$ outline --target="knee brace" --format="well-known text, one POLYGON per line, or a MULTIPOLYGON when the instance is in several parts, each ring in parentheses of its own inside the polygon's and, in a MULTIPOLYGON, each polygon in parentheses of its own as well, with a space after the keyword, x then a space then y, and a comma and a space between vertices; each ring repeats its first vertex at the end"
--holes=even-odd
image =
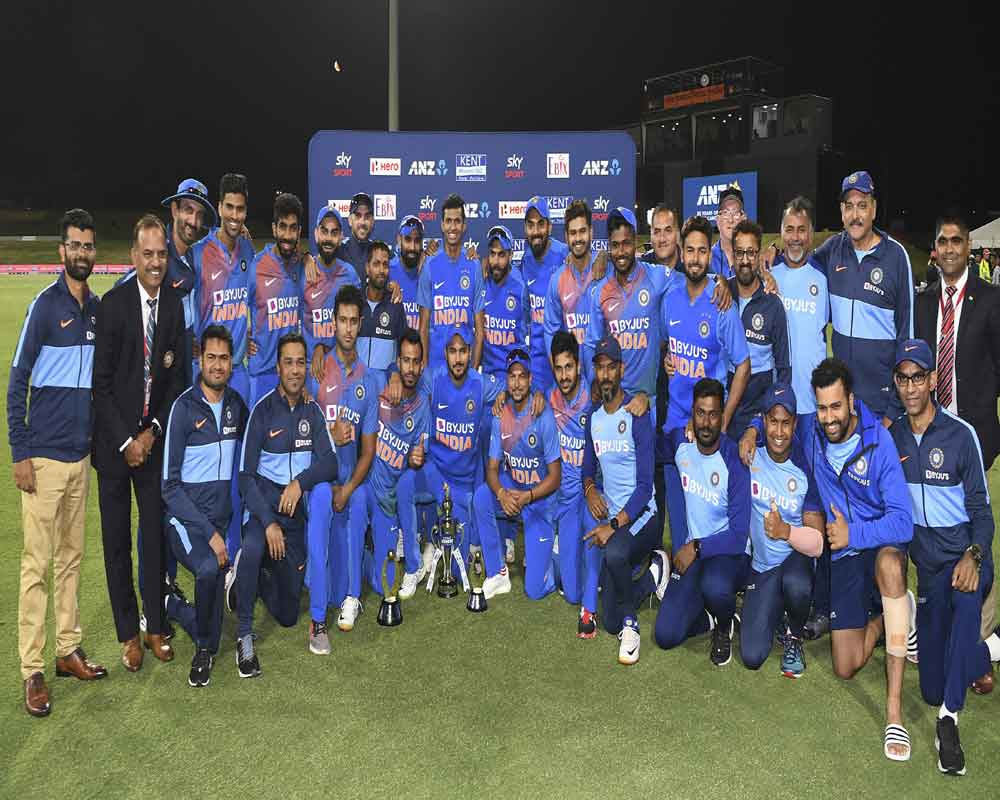
POLYGON ((907 653, 907 641, 909 634, 909 621, 910 611, 908 598, 905 594, 898 598, 882 597, 884 629, 887 654, 898 657, 905 657, 907 653))

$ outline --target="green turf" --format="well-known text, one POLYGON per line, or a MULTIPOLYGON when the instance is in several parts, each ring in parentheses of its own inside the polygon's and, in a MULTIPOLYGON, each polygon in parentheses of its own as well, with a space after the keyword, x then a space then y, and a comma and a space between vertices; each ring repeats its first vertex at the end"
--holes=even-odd
MULTIPOLYGON (((95 481, 92 485, 81 593, 84 642, 89 655, 110 667, 109 679, 90 685, 49 675, 54 711, 48 719, 31 719, 22 711, 16 624, 21 527, 19 500, 10 477, 9 448, 0 447, 0 474, 7 476, 0 501, 0 671, 0 732, 0 798, 116 797, 501 797, 505 798, 652 797, 707 798, 826 797, 993 798, 1000 778, 998 696, 970 696, 960 724, 970 774, 959 780, 938 775, 933 756, 934 711, 921 701, 915 668, 906 668, 904 713, 915 747, 910 764, 888 763, 881 754, 884 684, 881 650, 853 683, 832 676, 828 640, 807 644, 808 671, 799 682, 779 677, 776 652, 759 672, 748 672, 738 658, 721 670, 709 664, 707 636, 667 654, 651 641, 656 608, 641 611, 643 650, 641 662, 630 669, 616 665, 617 642, 605 633, 589 643, 574 639, 576 611, 555 595, 537 603, 524 599, 521 569, 515 570, 514 593, 494 600, 485 616, 466 613, 462 599, 443 600, 421 593, 404 606, 405 623, 398 629, 379 629, 370 593, 356 631, 346 635, 333 630, 333 655, 315 657, 306 652, 306 614, 294 629, 278 628, 258 604, 259 651, 265 675, 255 680, 238 679, 233 656, 234 619, 226 615, 222 655, 206 690, 192 690, 185 683, 193 648, 182 632, 176 641, 177 661, 166 666, 149 658, 136 676, 122 669, 105 587, 95 481)), ((0 374, 6 377, 26 303, 48 282, 38 276, 0 281, 5 300, 0 309, 0 374)), ((111 280, 99 277, 92 286, 103 292, 111 280)), ((191 593, 191 577, 181 570, 181 584, 191 593)), ((53 659, 51 626, 47 662, 53 659)), ((994 469, 990 488, 1000 488, 994 469)))

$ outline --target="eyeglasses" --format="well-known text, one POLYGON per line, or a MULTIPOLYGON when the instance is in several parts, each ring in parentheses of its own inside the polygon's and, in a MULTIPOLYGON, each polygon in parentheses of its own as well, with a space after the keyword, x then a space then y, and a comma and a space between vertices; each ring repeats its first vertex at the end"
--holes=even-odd
POLYGON ((71 241, 65 241, 64 246, 68 252, 77 252, 81 250, 86 253, 93 253, 96 249, 96 244, 89 242, 85 243, 73 240, 71 241))
POLYGON ((733 219, 740 219, 745 215, 743 210, 737 209, 727 209, 722 211, 718 212, 718 216, 722 218, 733 219))
POLYGON ((894 380, 897 387, 904 388, 909 384, 916 388, 923 387, 927 381, 930 373, 927 371, 922 371, 909 375, 899 372, 894 373, 894 380))
POLYGON ((734 256, 737 261, 741 261, 745 259, 752 260, 756 258, 760 250, 751 248, 752 249, 734 249, 734 256))

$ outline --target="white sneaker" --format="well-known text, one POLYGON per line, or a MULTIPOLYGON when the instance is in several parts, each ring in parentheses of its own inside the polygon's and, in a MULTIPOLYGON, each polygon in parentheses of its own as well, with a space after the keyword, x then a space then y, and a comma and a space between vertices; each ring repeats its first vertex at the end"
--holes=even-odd
POLYGON ((641 641, 637 622, 633 625, 625 624, 619 634, 620 644, 618 658, 619 663, 625 665, 631 665, 636 663, 639 659, 640 642, 641 641))
POLYGON ((482 587, 485 598, 490 599, 499 594, 506 594, 510 592, 512 587, 507 568, 503 567, 500 572, 493 576, 487 577, 484 581, 482 587))
POLYGON ((669 556, 664 550, 654 550, 653 555, 659 555, 660 559, 659 566, 654 558, 650 566, 656 584, 655 593, 658 600, 662 601, 669 583, 671 566, 669 556), (656 574, 656 569, 659 569, 659 575, 656 574))
POLYGON ((916 601, 912 591, 907 589, 907 597, 909 604, 910 611, 909 616, 910 628, 908 636, 906 660, 914 664, 919 664, 919 659, 918 642, 916 622, 916 601))
POLYGON ((359 599, 352 596, 346 596, 340 609, 340 613, 338 619, 338 628, 342 631, 347 632, 352 630, 359 615, 362 609, 359 599))
POLYGON ((515 543, 513 539, 505 540, 505 562, 508 564, 512 564, 515 559, 515 543))
POLYGON ((398 594, 400 599, 408 599, 414 596, 420 583, 426 576, 426 570, 422 565, 417 572, 404 574, 398 594))

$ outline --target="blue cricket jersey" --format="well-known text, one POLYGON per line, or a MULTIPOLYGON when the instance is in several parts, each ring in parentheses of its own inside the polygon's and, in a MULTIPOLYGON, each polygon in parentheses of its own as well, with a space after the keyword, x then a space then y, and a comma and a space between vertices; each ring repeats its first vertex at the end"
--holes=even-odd
MULTIPOLYGON (((515 348, 526 348, 528 326, 527 295, 523 280, 517 270, 511 269, 500 285, 491 278, 485 282, 484 311, 484 345, 481 366, 482 373, 495 375, 501 380, 505 380, 507 354, 515 348)), ((546 370, 550 369, 546 361, 546 370)), ((534 370, 532 376, 534 384, 534 370)))
POLYGON ((826 275, 809 260, 800 267, 792 268, 780 259, 772 268, 772 274, 778 286, 781 299, 785 308, 788 328, 791 363, 792 386, 796 396, 798 415, 815 412, 815 400, 811 382, 811 372, 827 355, 826 327, 830 320, 830 302, 826 275))
POLYGON ((595 256, 592 252, 586 269, 582 274, 572 265, 564 265, 554 271, 550 279, 545 303, 544 318, 544 337, 546 354, 551 353, 551 342, 556 333, 562 330, 572 333, 580 346, 581 379, 589 385, 592 377, 592 352, 585 350, 586 339, 591 313, 593 276, 592 269, 595 256))
MULTIPOLYGON (((492 416, 492 429, 488 456, 500 462, 500 475, 505 485, 526 491, 535 487, 547 477, 550 463, 560 461, 560 451, 556 425, 551 410, 547 407, 539 417, 533 417, 530 395, 522 411, 516 411, 512 400, 508 399, 499 418, 492 416)), ((557 493, 553 493, 538 502, 548 507, 557 501, 557 493)))
POLYGON ((520 264, 530 307, 530 326, 529 333, 533 386, 546 394, 552 386, 554 381, 545 342, 545 313, 546 299, 552 274, 562 266, 568 253, 568 245, 549 236, 547 249, 540 260, 536 258, 530 246, 526 246, 520 264))
POLYGON ((549 395, 549 403, 558 432, 560 452, 562 461, 562 470, 559 497, 561 502, 577 498, 582 490, 582 467, 586 443, 584 430, 592 405, 589 391, 581 377, 575 397, 568 401, 562 394, 558 387, 553 388, 549 395))
POLYGON ((397 254, 389 263, 389 279, 399 285, 404 309, 409 327, 415 330, 419 330, 419 309, 417 301, 419 276, 419 271, 407 269, 397 254))
POLYGON ((399 405, 394 406, 389 403, 385 395, 385 378, 379 381, 377 420, 378 425, 375 456, 367 479, 380 506, 388 515, 395 516, 397 512, 397 501, 396 488, 403 471, 409 468, 409 455, 412 448, 417 446, 422 438, 426 440, 430 433, 430 402, 426 396, 417 390, 410 398, 403 398, 399 405))
POLYGON ((456 326, 461 326, 464 330, 467 340, 471 342, 475 340, 475 315, 484 310, 483 279, 480 264, 467 258, 463 249, 456 259, 450 259, 444 249, 425 261, 419 277, 417 300, 419 307, 428 309, 430 320, 428 366, 444 365, 447 341, 454 335, 456 326))
POLYGON ((251 337, 257 345, 256 353, 249 357, 248 370, 250 375, 258 376, 274 372, 277 364, 277 344, 283 334, 300 331, 300 304, 303 276, 302 258, 297 252, 288 263, 280 256, 276 244, 272 243, 263 249, 254 259, 250 267, 248 281, 248 304, 251 314, 251 337))
POLYGON ((330 430, 338 419, 345 419, 352 424, 352 440, 348 444, 340 446, 337 451, 339 471, 335 483, 342 484, 350 480, 357 463, 359 438, 363 435, 374 434, 378 428, 377 403, 376 399, 379 393, 379 380, 358 356, 348 368, 340 361, 335 346, 325 357, 323 378, 318 385, 316 401, 330 430))
POLYGON ((721 242, 717 241, 711 248, 710 253, 710 260, 709 271, 728 280, 735 276, 735 272, 726 255, 722 249, 721 242))
POLYGON ((199 340, 206 327, 213 324, 222 325, 230 331, 233 339, 233 367, 243 365, 248 347, 248 270, 255 257, 252 242, 242 237, 237 238, 233 252, 229 251, 218 235, 219 228, 215 228, 203 239, 192 246, 189 251, 189 259, 196 275, 194 311, 194 339, 199 340))
POLYGON ((307 347, 307 360, 312 358, 313 350, 317 344, 322 344, 329 349, 334 348, 335 336, 334 307, 336 295, 341 287, 348 284, 361 288, 361 282, 355 269, 347 262, 337 258, 328 269, 319 257, 315 256, 316 264, 320 274, 316 282, 306 282, 303 278, 302 295, 302 331, 307 347))

